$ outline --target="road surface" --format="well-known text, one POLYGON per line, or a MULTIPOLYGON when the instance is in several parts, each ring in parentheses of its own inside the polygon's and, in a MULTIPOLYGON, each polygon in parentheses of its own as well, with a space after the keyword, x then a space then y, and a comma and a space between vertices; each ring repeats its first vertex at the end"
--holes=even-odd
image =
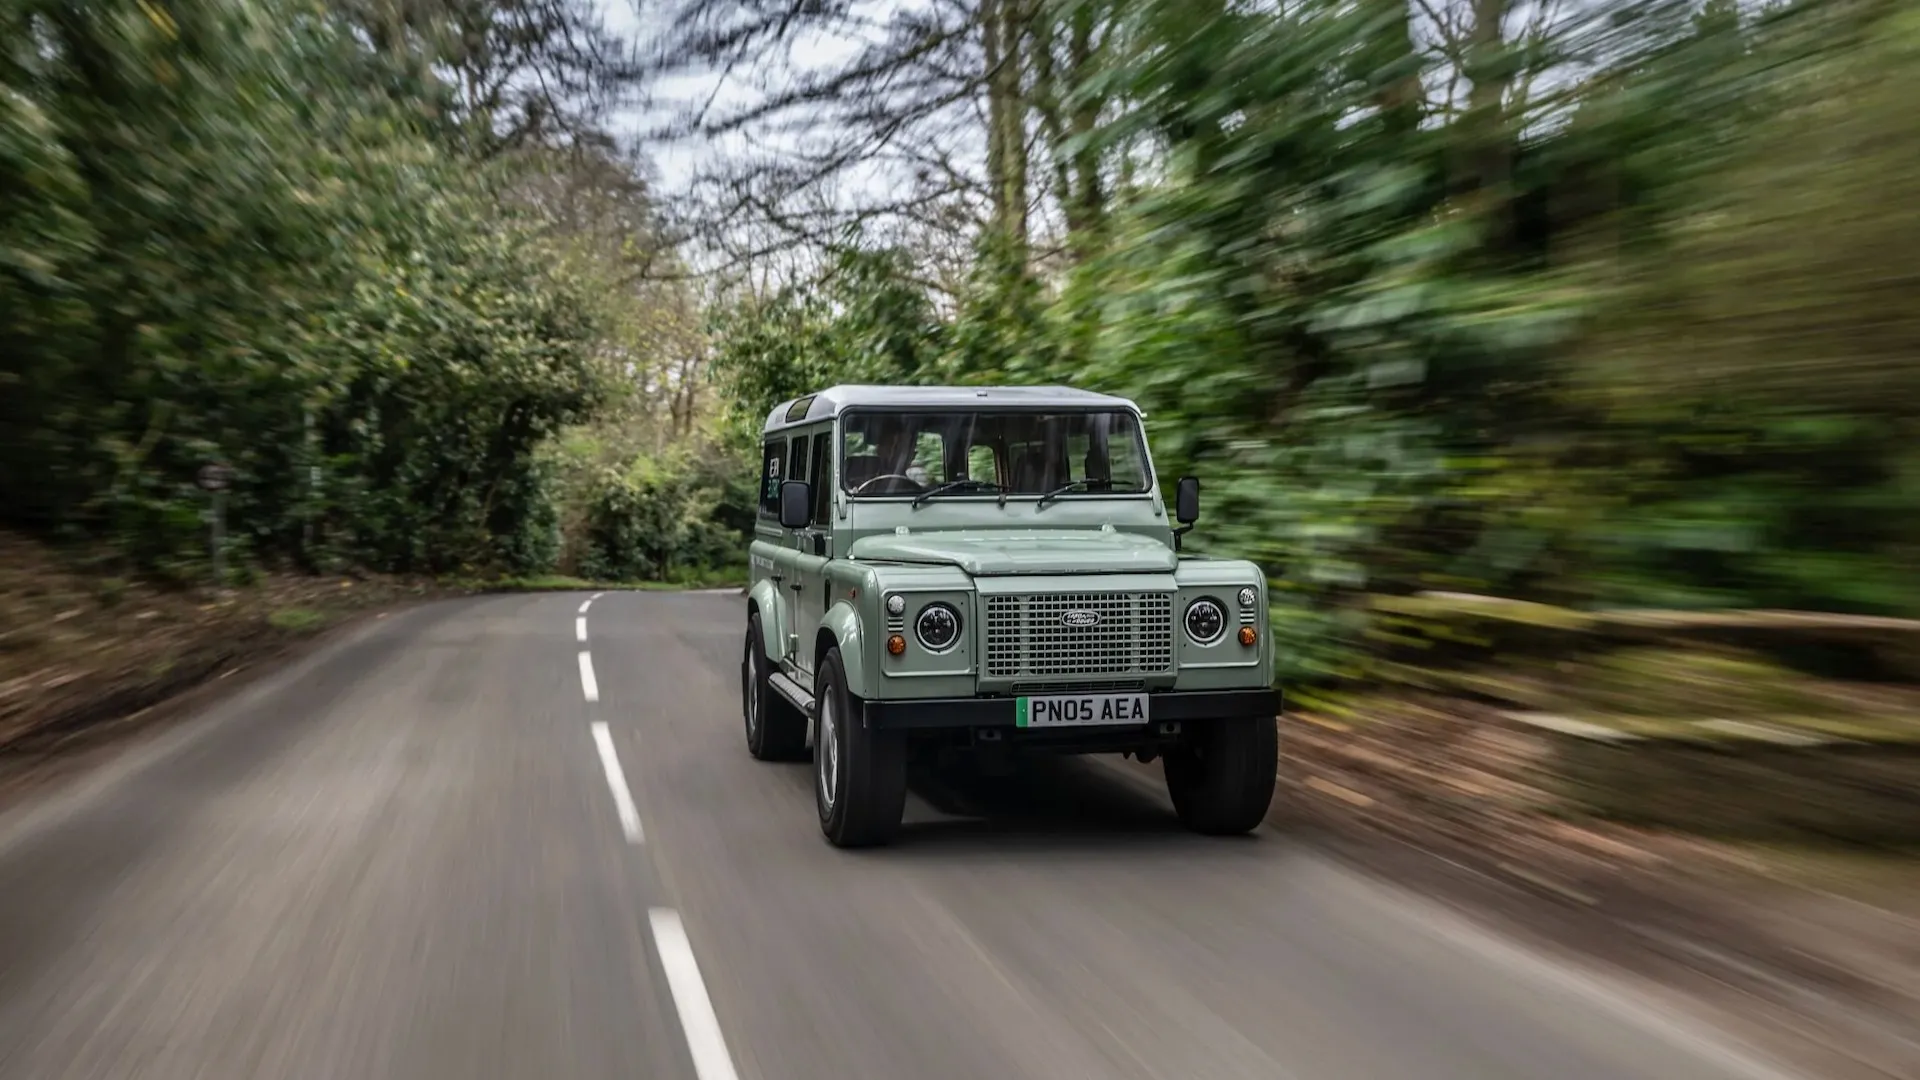
POLYGON ((1180 832, 1159 792, 1101 762, 1067 761, 1009 781, 960 783, 915 795, 901 845, 861 854, 831 850, 817 835, 807 766, 754 763, 743 748, 736 685, 743 601, 713 594, 507 595, 436 603, 376 620, 0 822, 0 1077, 408 1080, 839 1080, 1548 1078, 1673 1080, 1781 1075, 1697 1032, 1277 834, 1222 842, 1180 832))

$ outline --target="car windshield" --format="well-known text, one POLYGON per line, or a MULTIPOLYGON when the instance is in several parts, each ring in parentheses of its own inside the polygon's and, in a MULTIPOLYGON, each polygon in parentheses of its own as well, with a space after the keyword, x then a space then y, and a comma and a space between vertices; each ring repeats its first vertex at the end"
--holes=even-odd
POLYGON ((1144 444, 1136 416, 1126 410, 1024 411, 952 410, 919 412, 849 412, 843 415, 842 487, 856 497, 915 497, 946 484, 950 487, 935 497, 1045 496, 1066 498, 1144 493, 1150 484, 1144 444))

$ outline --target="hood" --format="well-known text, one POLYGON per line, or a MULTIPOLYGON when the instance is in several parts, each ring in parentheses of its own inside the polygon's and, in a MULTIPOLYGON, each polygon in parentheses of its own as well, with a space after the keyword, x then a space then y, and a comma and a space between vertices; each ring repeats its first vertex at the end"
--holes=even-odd
POLYGON ((1176 555, 1167 545, 1145 535, 1091 529, 1064 530, 957 530, 868 536, 852 543, 849 553, 851 558, 955 566, 974 576, 1091 573, 1140 573, 1171 572, 1177 567, 1176 555))

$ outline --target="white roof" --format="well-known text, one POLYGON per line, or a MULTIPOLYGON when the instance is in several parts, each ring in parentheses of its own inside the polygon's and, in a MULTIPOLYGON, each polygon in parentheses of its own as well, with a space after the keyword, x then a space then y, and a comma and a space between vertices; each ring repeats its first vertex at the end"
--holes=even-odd
POLYGON ((1137 407, 1128 399, 1065 386, 922 386, 900 385, 838 385, 805 397, 782 402, 771 411, 764 426, 765 431, 833 417, 849 407, 905 408, 922 407, 933 409, 1013 407, 1018 408, 1117 408, 1138 412, 1137 407), (804 412, 788 418, 795 406, 806 402, 804 412))

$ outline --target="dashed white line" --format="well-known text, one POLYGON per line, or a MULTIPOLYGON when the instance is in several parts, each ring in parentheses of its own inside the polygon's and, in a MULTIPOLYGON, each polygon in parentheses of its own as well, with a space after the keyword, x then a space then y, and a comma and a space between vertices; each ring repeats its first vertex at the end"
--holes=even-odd
POLYGON ((690 1052, 697 1080, 737 1080, 737 1075, 679 914, 671 908, 653 908, 648 912, 655 942, 690 1052))
POLYGON ((592 703, 599 701, 599 693, 592 665, 590 654, 587 650, 580 650, 578 660, 583 692, 587 702, 592 703))
MULTIPOLYGON (((654 937, 698 1080, 739 1080, 680 915, 670 908, 653 908, 648 912, 654 937)), ((624 835, 630 844, 644 842, 642 824, 607 724, 603 721, 593 721, 591 731, 624 835)), ((598 702, 599 695, 589 650, 582 649, 578 656, 583 693, 588 702, 598 702)), ((580 605, 576 626, 576 641, 587 642, 586 614, 592 602, 604 594, 596 593, 580 605)))
POLYGON ((640 818, 622 769, 607 724, 597 721, 592 724, 592 733, 614 801, 624 835, 630 843, 639 844, 644 838, 640 818))

